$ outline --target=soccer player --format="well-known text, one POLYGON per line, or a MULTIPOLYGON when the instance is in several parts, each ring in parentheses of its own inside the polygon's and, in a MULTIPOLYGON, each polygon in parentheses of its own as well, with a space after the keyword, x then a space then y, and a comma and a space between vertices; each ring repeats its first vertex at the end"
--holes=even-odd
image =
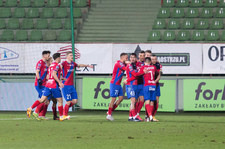
POLYGON ((40 100, 36 100, 33 105, 29 108, 28 107, 27 111, 31 111, 31 110, 47 100, 49 96, 52 96, 52 98, 56 98, 58 102, 58 108, 60 117, 59 120, 61 121, 65 120, 63 118, 63 103, 62 96, 60 88, 63 88, 64 86, 64 85, 60 80, 61 69, 61 65, 59 64, 61 61, 60 53, 55 53, 53 56, 54 62, 50 65, 48 74, 49 76, 49 78, 44 89, 43 94, 40 100))
MULTIPOLYGON (((42 59, 37 62, 36 67, 36 71, 35 84, 35 88, 38 93, 38 98, 40 99, 42 95, 42 93, 45 87, 46 82, 47 70, 47 61, 48 61, 50 57, 50 53, 52 52, 48 51, 43 51, 42 54, 42 59)), ((29 108, 27 111, 27 116, 29 119, 31 115, 31 111, 29 108)), ((34 107, 31 108, 34 109, 34 107)))
POLYGON ((125 69, 126 71, 126 66, 125 61, 129 60, 128 59, 128 54, 124 53, 121 53, 120 56, 120 60, 117 61, 114 66, 113 71, 112 78, 110 84, 110 92, 111 100, 109 104, 109 107, 106 118, 108 120, 112 121, 115 119, 112 117, 112 113, 122 101, 123 99, 123 90, 121 86, 121 81, 124 74, 125 69), (118 99, 116 102, 116 98, 118 97, 118 99))
MULTIPOLYGON (((126 84, 126 90, 128 99, 132 100, 131 101, 130 109, 129 113, 129 117, 128 121, 140 121, 137 117, 136 119, 135 103, 137 98, 138 98, 136 93, 137 91, 137 79, 135 78, 134 80, 129 82, 129 83, 126 84)), ((132 53, 130 56, 130 62, 132 63, 128 64, 127 63, 126 70, 126 75, 127 79, 129 79, 135 76, 132 74, 136 72, 134 71, 137 71, 136 67, 137 57, 135 53, 132 53)))
POLYGON ((74 79, 73 81, 74 75, 74 71, 76 67, 88 67, 93 68, 93 66, 92 65, 78 64, 74 62, 73 61, 73 56, 72 51, 66 53, 66 62, 65 60, 62 64, 63 80, 64 87, 62 89, 63 94, 64 98, 66 101, 66 103, 64 107, 63 112, 64 119, 70 119, 70 116, 68 116, 68 112, 70 107, 77 103, 78 98, 77 97, 77 93, 74 87, 74 79))
MULTIPOLYGON (((139 114, 144 104, 144 95, 143 91, 144 85, 143 76, 138 76, 137 79, 137 85, 138 83, 137 90, 137 94, 138 100, 135 105, 136 112, 137 114, 137 118, 142 121, 141 116, 140 118, 139 114)), ((145 51, 141 51, 139 54, 139 61, 137 61, 136 66, 138 71, 140 71, 140 69, 143 65, 144 67, 145 57, 145 51)))
MULTIPOLYGON (((149 116, 147 120, 147 122, 149 121, 153 121, 153 114, 154 106, 154 102, 156 99, 156 95, 155 91, 156 87, 156 82, 158 82, 160 78, 160 74, 155 80, 156 67, 153 65, 151 65, 151 58, 147 57, 146 59, 145 57, 145 65, 141 67, 140 71, 135 75, 143 75, 144 79, 144 93, 145 107, 149 116)), ((131 81, 131 78, 130 80, 126 80, 127 83, 131 81)))
POLYGON ((145 57, 150 57, 151 59, 152 55, 152 51, 150 50, 146 50, 145 53, 145 57))
MULTIPOLYGON (((159 100, 160 94, 161 96, 159 82, 160 81, 156 82, 156 100, 154 104, 153 117, 153 121, 159 122, 157 121, 160 121, 156 119, 155 116, 158 109, 159 100)), ((156 70, 155 79, 160 75, 161 78, 162 70, 162 65, 158 62, 157 57, 157 56, 153 54, 151 58, 151 63, 156 66, 156 70)))
MULTIPOLYGON (((35 115, 36 113, 36 116, 39 112, 38 118, 41 120, 47 120, 49 119, 45 117, 49 103, 49 101, 50 100, 54 101, 53 102, 52 108, 53 114, 53 120, 59 120, 59 116, 58 118, 57 113, 56 107, 57 101, 56 99, 51 97, 51 96, 48 97, 49 100, 47 100, 45 101, 47 102, 42 103, 39 105, 38 105, 33 114, 35 115)), ((47 62, 47 67, 49 67, 53 62, 53 60, 51 56, 47 62)), ((48 74, 46 78, 48 81, 49 77, 48 74)))

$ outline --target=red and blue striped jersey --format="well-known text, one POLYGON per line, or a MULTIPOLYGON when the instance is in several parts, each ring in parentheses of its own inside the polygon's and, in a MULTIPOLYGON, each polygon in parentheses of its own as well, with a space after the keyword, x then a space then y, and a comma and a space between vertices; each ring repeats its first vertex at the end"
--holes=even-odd
POLYGON ((127 79, 132 79, 132 81, 128 82, 127 85, 137 85, 137 78, 135 76, 135 72, 137 72, 137 69, 134 69, 132 64, 128 64, 126 67, 126 75, 127 79))
MULTIPOLYGON (((38 61, 36 65, 36 70, 39 70, 39 75, 41 80, 43 81, 42 86, 45 86, 46 82, 47 70, 48 68, 46 62, 45 63, 42 59, 38 61)), ((36 76, 35 79, 35 86, 38 86, 38 80, 36 76)))
POLYGON ((65 80, 63 81, 64 85, 73 85, 74 83, 73 84, 74 80, 74 71, 75 69, 78 65, 74 62, 73 61, 70 63, 69 63, 66 61, 65 60, 62 64, 62 74, 63 78, 66 78, 66 82, 65 80))
MULTIPOLYGON (((138 71, 140 71, 140 68, 145 65, 145 63, 141 61, 137 61, 136 66, 138 71)), ((139 85, 144 84, 144 80, 143 76, 138 76, 137 79, 137 84, 141 84, 139 85)))
POLYGON ((58 82, 56 82, 53 76, 53 71, 56 71, 57 72, 57 76, 60 80, 61 69, 61 65, 59 63, 53 62, 50 66, 48 70, 49 79, 48 80, 46 84, 46 87, 51 88, 58 88, 59 87, 58 82))
POLYGON ((120 85, 122 80, 123 74, 124 76, 124 71, 126 70, 126 66, 124 62, 123 64, 122 62, 118 60, 115 64, 113 70, 112 78, 110 83, 117 85, 120 85))
POLYGON ((155 66, 153 65, 145 65, 141 67, 140 72, 140 73, 145 75, 143 75, 144 79, 144 86, 152 85, 156 85, 155 79, 155 75, 156 71, 157 71, 155 66), (144 70, 148 70, 148 73, 144 74, 144 70))

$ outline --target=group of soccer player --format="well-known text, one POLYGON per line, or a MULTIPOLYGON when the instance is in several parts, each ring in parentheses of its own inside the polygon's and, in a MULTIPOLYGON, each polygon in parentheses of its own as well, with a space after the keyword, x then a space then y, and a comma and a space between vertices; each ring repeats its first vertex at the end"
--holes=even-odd
POLYGON ((121 86, 121 83, 125 70, 127 79, 122 83, 126 84, 126 91, 128 99, 130 99, 131 102, 128 121, 133 121, 138 122, 143 121, 139 115, 140 111, 145 103, 145 121, 149 122, 153 121, 157 122, 158 121, 155 117, 156 112, 157 112, 160 94, 160 90, 159 81, 161 76, 162 70, 162 66, 157 59, 156 55, 152 54, 151 50, 141 51, 138 56, 133 52, 130 56, 130 60, 128 61, 128 53, 120 53, 120 59, 115 64, 113 70, 112 78, 110 84, 110 89, 111 103, 110 101, 106 119, 112 121, 113 121, 112 113, 123 100, 123 90, 121 86), (118 97, 118 100, 115 99, 118 97))
POLYGON ((32 106, 27 109, 27 116, 30 118, 33 109, 36 108, 34 112, 33 111, 33 116, 38 120, 48 120, 45 116, 47 111, 48 106, 50 101, 53 101, 52 112, 53 110, 53 119, 63 121, 71 118, 68 113, 70 107, 77 103, 77 93, 75 89, 73 80, 74 76, 74 70, 78 67, 88 67, 93 68, 93 65, 78 64, 73 61, 73 52, 66 52, 66 61, 61 63, 61 57, 60 53, 54 53, 52 57, 50 57, 51 51, 42 51, 42 59, 37 62, 36 67, 35 87, 38 93, 38 97, 39 99, 34 102, 32 106), (60 88, 62 89, 63 95, 66 102, 65 106, 63 108, 63 103, 62 94, 60 88), (59 118, 57 115, 56 105, 58 104, 59 118))

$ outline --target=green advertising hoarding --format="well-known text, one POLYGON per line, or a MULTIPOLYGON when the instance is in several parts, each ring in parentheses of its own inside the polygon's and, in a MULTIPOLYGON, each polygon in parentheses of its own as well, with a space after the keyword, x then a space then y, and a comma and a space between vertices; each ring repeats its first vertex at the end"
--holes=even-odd
POLYGON ((184 87, 183 87, 184 107, 184 111, 225 111, 225 79, 185 79, 183 82, 184 87))
MULTIPOLYGON (((109 91, 110 82, 111 78, 83 78, 83 91, 82 108, 85 109, 104 109, 104 110, 108 109, 108 105, 111 99, 110 96, 110 89, 109 91)), ((174 112, 175 110, 176 89, 176 80, 160 80, 161 90, 161 96, 159 100, 159 107, 158 111, 169 112, 174 112)), ((124 95, 124 99, 122 103, 118 106, 117 110, 129 110, 130 105, 130 101, 126 96, 125 89, 125 85, 123 85, 124 95)), ((141 109, 144 110, 144 109, 145 108, 141 109)))

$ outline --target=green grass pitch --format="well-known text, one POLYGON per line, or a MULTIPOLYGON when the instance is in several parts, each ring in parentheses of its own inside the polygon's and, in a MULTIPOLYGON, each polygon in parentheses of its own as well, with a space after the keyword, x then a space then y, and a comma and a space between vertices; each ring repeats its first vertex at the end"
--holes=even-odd
MULTIPOLYGON (((128 112, 123 112, 115 111, 114 114, 115 122, 106 121, 105 116, 105 111, 77 111, 69 114, 72 116, 71 120, 61 122, 52 120, 52 112, 47 113, 47 117, 51 117, 51 119, 47 121, 38 121, 32 118, 30 119, 26 119, 26 112, 0 112, 0 149, 44 149, 48 148, 61 149, 61 148, 66 149, 70 148, 77 149, 134 149, 154 148, 167 149, 191 149, 195 148, 198 149, 225 148, 225 113, 160 113, 156 116, 161 122, 128 122, 128 112)), ((142 118, 144 114, 142 113, 142 118)))

